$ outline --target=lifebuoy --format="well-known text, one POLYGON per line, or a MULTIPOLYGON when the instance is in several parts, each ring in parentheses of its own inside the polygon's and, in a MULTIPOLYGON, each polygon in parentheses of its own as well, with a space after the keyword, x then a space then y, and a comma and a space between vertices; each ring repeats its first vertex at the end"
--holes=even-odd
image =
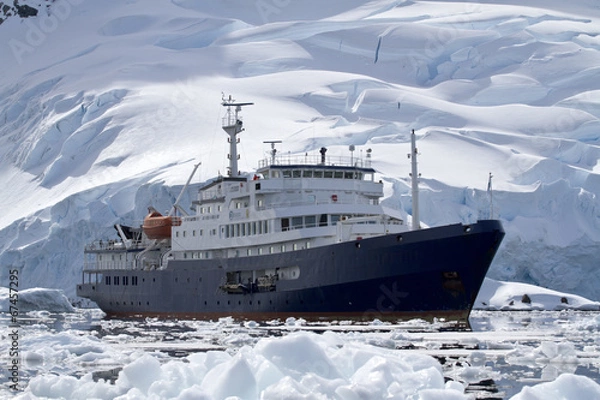
POLYGON ((331 199, 333 202, 337 202, 338 198, 339 197, 335 194, 334 193, 331 197, 331 199))

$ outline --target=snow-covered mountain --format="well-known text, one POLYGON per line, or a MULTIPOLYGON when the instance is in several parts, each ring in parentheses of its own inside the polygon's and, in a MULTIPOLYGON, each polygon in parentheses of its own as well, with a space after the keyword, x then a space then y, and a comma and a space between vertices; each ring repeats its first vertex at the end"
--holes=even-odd
POLYGON ((139 1, 31 0, 18 2, 39 11, 26 19, 5 10, 0 28, 0 186, 4 205, 0 220, 0 287, 8 278, 8 266, 22 267, 19 283, 24 287, 40 286, 61 288, 72 296, 82 268, 84 244, 98 237, 113 237, 113 223, 141 221, 148 205, 166 211, 197 161, 202 163, 196 184, 227 170, 227 137, 221 130, 221 92, 255 104, 244 113, 246 132, 241 136, 241 169, 251 171, 267 149, 264 140, 282 139, 281 152, 314 152, 326 145, 331 155, 347 154, 350 143, 361 153, 372 148, 373 163, 387 186, 387 204, 411 212, 408 153, 410 129, 417 130, 421 175, 421 219, 428 225, 473 221, 490 215, 487 174, 493 173, 493 215, 503 220, 507 235, 489 274, 492 278, 527 282, 599 300, 600 182, 600 7, 594 0, 532 0, 525 6, 509 0, 479 2, 362 0, 334 1, 310 0, 139 1))

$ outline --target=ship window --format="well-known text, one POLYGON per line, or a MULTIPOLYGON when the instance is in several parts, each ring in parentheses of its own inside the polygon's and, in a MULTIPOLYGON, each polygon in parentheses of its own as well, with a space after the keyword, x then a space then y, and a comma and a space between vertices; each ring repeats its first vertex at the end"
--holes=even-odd
POLYGON ((293 249, 294 251, 298 250, 298 244, 296 243, 293 244, 293 249))
POLYGON ((241 207, 241 202, 236 202, 235 204, 235 208, 238 209, 242 208, 241 207))
POLYGON ((244 224, 241 224, 241 236, 246 236, 246 224, 242 223, 244 224))
POLYGON ((177 238, 178 236, 179 238, 179 231, 177 231, 175 233, 177 238))
POLYGON ((281 229, 282 231, 286 231, 289 230, 289 218, 282 218, 281 221, 281 229))
POLYGON ((255 235, 257 234, 257 224, 255 220, 253 223, 252 221, 252 233, 250 234, 255 235))
POLYGON ((263 199, 258 199, 257 204, 259 208, 262 208, 264 206, 264 202, 263 199))
POLYGON ((218 205, 217 207, 217 211, 220 212, 222 211, 222 205, 218 205))
POLYGON ((280 172, 277 170, 272 170, 271 172, 271 176, 274 178, 279 178, 280 176, 280 172))
POLYGON ((183 237, 186 237, 186 231, 183 231, 183 237))
POLYGON ((306 216, 304 217, 304 221, 305 227, 315 227, 316 225, 316 216, 312 215, 308 216, 306 216))
POLYGON ((274 253, 274 246, 270 246, 269 249, 269 253, 272 254, 274 253))
POLYGON ((331 224, 334 225, 339 221, 341 216, 339 215, 331 215, 331 224))
POLYGON ((355 175, 355 179, 362 180, 362 178, 363 176, 361 172, 356 172, 355 175))
POLYGON ((324 171, 324 178, 333 178, 333 171, 324 171))
POLYGON ((300 170, 293 170, 292 173, 292 177, 295 178, 300 178, 301 176, 302 171, 300 170))
POLYGON ((328 219, 327 214, 321 214, 320 217, 319 222, 319 226, 327 226, 328 224, 328 219))
POLYGON ((115 276, 114 279, 114 285, 119 285, 119 276, 115 276))
POLYGON ((212 213, 212 207, 208 206, 210 207, 207 207, 207 211, 208 213, 212 213))
POLYGON ((105 283, 106 285, 110 285, 111 283, 111 277, 109 276, 105 276, 105 283))
POLYGON ((193 230, 193 233, 192 233, 195 238, 196 235, 196 230, 193 230))
POLYGON ((303 217, 299 216, 301 217, 292 217, 292 226, 294 229, 301 228, 303 224, 303 217))
POLYGON ((128 279, 129 281, 128 277, 129 278, 128 276, 124 276, 123 279, 123 285, 127 286, 129 284, 128 279))
POLYGON ((308 178, 312 178, 313 176, 313 170, 304 170, 303 173, 303 177, 308 178))
POLYGON ((323 178, 323 171, 319 170, 315 170, 317 171, 314 171, 313 176, 315 178, 323 178))
POLYGON ((353 173, 351 172, 345 172, 344 175, 344 179, 353 179, 353 173))
POLYGON ((291 178, 291 171, 289 170, 283 170, 282 172, 283 178, 291 178))
POLYGON ((281 246, 281 252, 285 252, 286 250, 286 246, 287 245, 283 244, 281 246))
POLYGON ((342 179, 343 177, 343 171, 335 171, 334 174, 334 178, 338 179, 342 179))
POLYGON ((209 252, 205 252, 205 258, 208 259, 209 257, 209 252))
POLYGON ((263 248, 258 248, 258 254, 261 255, 263 254, 263 248))
POLYGON ((308 249, 310 248, 310 243, 308 240, 305 245, 305 248, 308 249))
POLYGON ((268 233, 269 229, 268 228, 269 224, 268 226, 268 221, 263 221, 264 225, 263 233, 266 233, 264 234, 268 233))
POLYGON ((247 250, 247 255, 250 256, 252 255, 252 251, 249 247, 247 250))
POLYGON ((199 232, 199 235, 202 236, 203 235, 203 231, 202 228, 199 232))
POLYGON ((133 276, 132 279, 132 284, 133 286, 137 286, 138 284, 138 278, 137 276, 133 276))
POLYGON ((203 214, 205 213, 205 208, 203 207, 200 208, 200 213, 203 214))

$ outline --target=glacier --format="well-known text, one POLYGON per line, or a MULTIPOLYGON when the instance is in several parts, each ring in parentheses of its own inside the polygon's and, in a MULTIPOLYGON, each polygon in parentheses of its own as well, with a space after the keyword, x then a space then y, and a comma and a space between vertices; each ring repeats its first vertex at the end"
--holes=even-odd
POLYGON ((6 16, 0 25, 0 184, 5 205, 0 220, 0 286, 7 286, 9 268, 20 268, 20 286, 58 288, 72 298, 83 267, 83 246, 94 239, 114 237, 114 223, 139 223, 150 204, 162 212, 171 206, 196 162, 203 162, 181 204, 189 204, 200 184, 226 170, 227 137, 220 130, 222 92, 256 104, 245 114, 247 131, 241 137, 241 170, 251 171, 268 150, 265 140, 282 140, 282 152, 305 153, 327 146, 331 155, 346 154, 351 144, 361 153, 372 148, 373 164, 386 186, 386 205, 400 208, 410 219, 409 132, 416 129, 420 154, 421 219, 429 226, 495 217, 503 221, 507 234, 487 277, 528 283, 600 301, 597 248, 600 241, 600 79, 600 9, 593 1, 533 1, 523 5, 505 0, 499 2, 356 0, 342 2, 261 0, 254 2, 232 0, 222 3, 181 0, 162 2, 58 0, 19 2, 40 9, 35 17, 6 16), (493 173, 493 210, 486 187, 489 173, 493 173))

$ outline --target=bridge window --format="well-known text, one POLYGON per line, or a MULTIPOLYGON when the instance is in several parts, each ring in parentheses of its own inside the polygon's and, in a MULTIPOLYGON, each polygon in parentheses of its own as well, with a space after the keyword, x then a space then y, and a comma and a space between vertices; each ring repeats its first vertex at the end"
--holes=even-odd
POLYGON ((302 228, 303 224, 303 217, 299 216, 301 217, 292 217, 292 228, 295 229, 302 228))

